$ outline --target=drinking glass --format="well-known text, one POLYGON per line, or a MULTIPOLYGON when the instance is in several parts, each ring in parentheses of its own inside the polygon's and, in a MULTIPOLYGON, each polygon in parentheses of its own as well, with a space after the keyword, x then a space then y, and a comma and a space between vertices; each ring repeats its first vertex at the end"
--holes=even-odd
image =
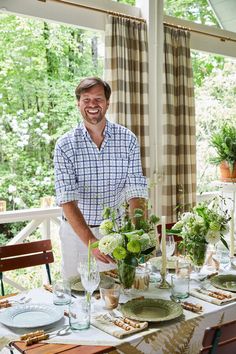
MULTIPOLYGON (((172 235, 166 235, 166 254, 167 258, 171 257, 174 253, 175 249, 175 243, 174 236, 172 235)), ((162 249, 162 244, 161 247, 162 249)))
POLYGON ((100 282, 100 276, 98 266, 95 258, 91 257, 90 259, 86 258, 82 258, 79 262, 78 269, 80 274, 81 280, 81 282, 84 288, 87 292, 87 300, 91 306, 91 298, 94 291, 98 286, 100 282))

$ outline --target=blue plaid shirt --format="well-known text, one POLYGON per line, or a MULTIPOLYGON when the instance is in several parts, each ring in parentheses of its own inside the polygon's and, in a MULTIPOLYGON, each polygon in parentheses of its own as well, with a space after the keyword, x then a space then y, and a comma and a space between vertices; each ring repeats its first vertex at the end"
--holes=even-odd
POLYGON ((57 201, 58 205, 71 201, 78 201, 78 205, 86 220, 89 225, 99 225, 103 219, 102 214, 103 209, 108 206, 117 211, 119 217, 124 213, 123 206, 124 202, 132 198, 137 197, 148 198, 146 179, 142 173, 140 155, 140 151, 136 136, 128 129, 120 125, 110 122, 106 119, 106 126, 104 132, 104 138, 100 150, 92 140, 83 122, 81 123, 73 130, 63 135, 57 142, 55 149, 54 161, 55 171, 55 182, 57 201))

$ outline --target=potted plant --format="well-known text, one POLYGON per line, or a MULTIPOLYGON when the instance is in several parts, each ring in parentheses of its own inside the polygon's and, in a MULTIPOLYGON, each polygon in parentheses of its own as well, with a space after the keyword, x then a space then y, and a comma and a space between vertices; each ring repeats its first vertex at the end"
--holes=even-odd
POLYGON ((211 157, 209 161, 213 164, 219 165, 221 175, 220 180, 227 182, 236 182, 236 129, 235 125, 230 125, 229 123, 225 123, 215 132, 211 134, 210 145, 216 150, 216 156, 211 157))

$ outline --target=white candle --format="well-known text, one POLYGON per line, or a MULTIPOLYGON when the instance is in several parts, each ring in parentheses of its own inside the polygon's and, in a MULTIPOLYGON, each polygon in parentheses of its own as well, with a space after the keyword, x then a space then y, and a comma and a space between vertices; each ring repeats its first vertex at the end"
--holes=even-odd
POLYGON ((166 273, 167 264, 166 247, 166 220, 165 216, 162 216, 162 235, 161 242, 162 260, 162 265, 161 269, 162 273, 166 273))
POLYGON ((234 257, 234 212, 232 209, 230 224, 230 257, 234 257))

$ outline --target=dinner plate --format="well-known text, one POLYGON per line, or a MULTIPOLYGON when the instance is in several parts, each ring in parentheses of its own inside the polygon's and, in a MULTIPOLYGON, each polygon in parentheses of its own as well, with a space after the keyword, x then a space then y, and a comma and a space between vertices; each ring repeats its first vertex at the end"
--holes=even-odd
POLYGON ((177 303, 168 300, 160 299, 149 299, 147 298, 142 300, 138 299, 131 300, 121 306, 120 308, 123 315, 131 319, 140 321, 157 322, 162 322, 171 320, 177 318, 183 314, 183 310, 181 305, 177 303))
POLYGON ((217 275, 211 278, 211 281, 210 279, 211 284, 217 288, 224 290, 227 290, 232 292, 236 292, 236 275, 232 274, 226 274, 224 275, 217 275))
POLYGON ((34 304, 29 304, 19 305, 12 307, 8 308, 0 314, 0 322, 5 325, 9 327, 20 328, 31 328, 40 327, 44 326, 49 325, 58 321, 64 316, 64 309, 48 304, 44 304, 36 303, 34 304))

